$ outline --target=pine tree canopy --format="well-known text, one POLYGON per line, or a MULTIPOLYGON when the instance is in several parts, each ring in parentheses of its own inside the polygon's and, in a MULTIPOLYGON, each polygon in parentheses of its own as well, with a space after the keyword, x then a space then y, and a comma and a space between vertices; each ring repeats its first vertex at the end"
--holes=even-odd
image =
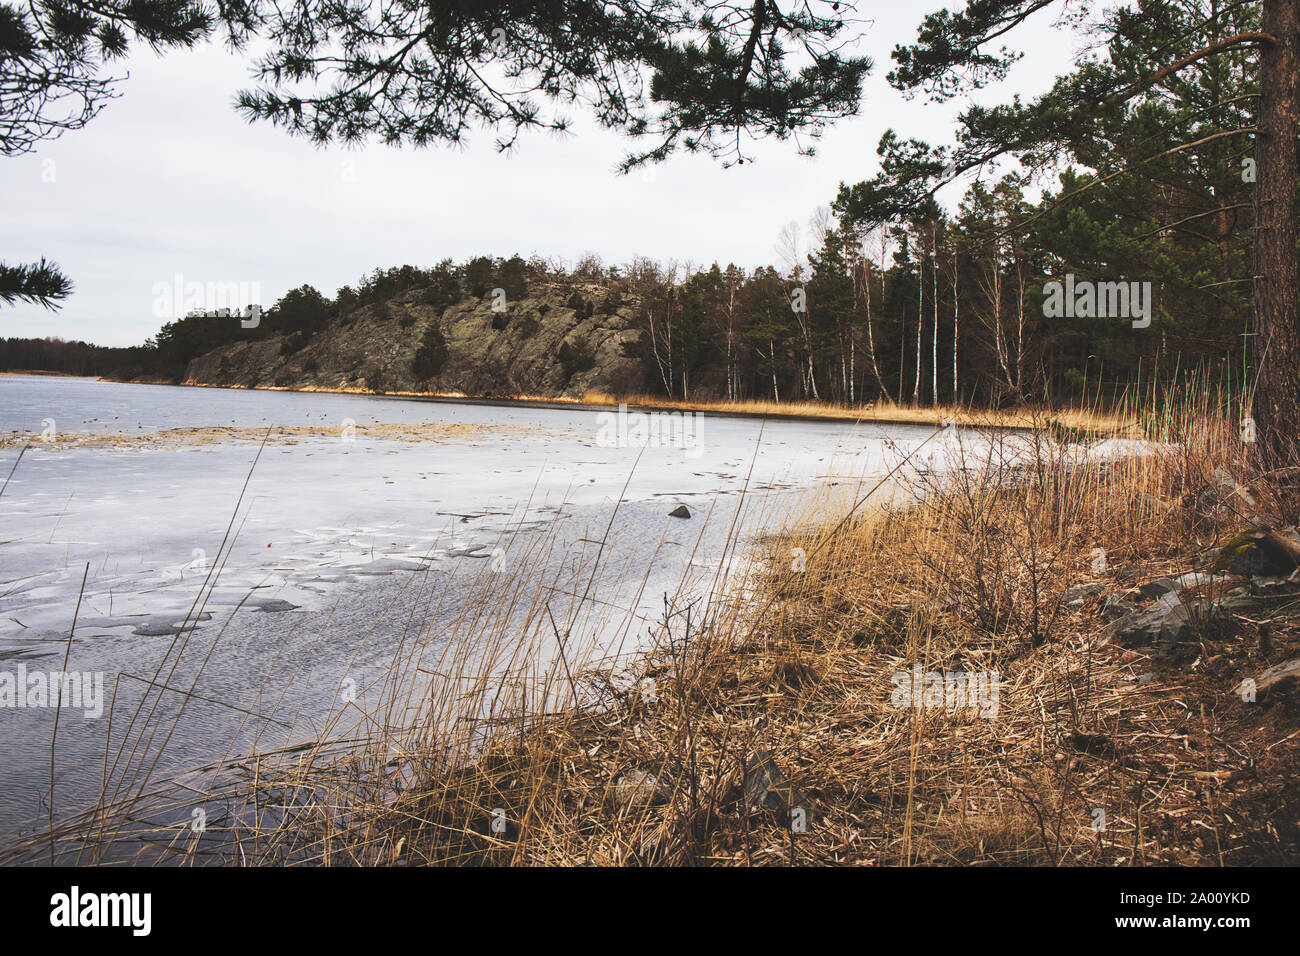
POLYGON ((524 128, 564 131, 573 123, 565 108, 584 108, 602 125, 647 144, 629 155, 624 167, 662 159, 677 149, 704 151, 729 163, 744 161, 745 137, 815 138, 827 123, 856 112, 870 60, 844 52, 855 29, 851 3, 695 0, 375 0, 299 0, 291 5, 261 0, 36 0, 26 5, 0 1, 0 154, 16 155, 91 120, 114 92, 120 78, 103 72, 137 41, 159 50, 192 46, 219 35, 239 49, 255 37, 266 43, 255 63, 255 88, 239 92, 236 106, 249 120, 266 120, 321 144, 373 139, 403 146, 461 142, 474 127, 497 131, 499 149, 510 148, 524 128))
MULTIPOLYGON (((747 138, 791 139, 807 154, 827 123, 856 113, 870 60, 845 53, 852 4, 826 0, 740 4, 707 0, 374 0, 295 0, 35 0, 22 4, 0 0, 0 156, 28 154, 41 142, 85 126, 114 95, 121 77, 104 72, 128 53, 132 40, 158 50, 191 47, 220 35, 235 49, 258 37, 267 45, 255 65, 256 88, 237 93, 237 109, 251 121, 264 120, 321 144, 376 140, 393 145, 459 144, 475 127, 496 131, 498 149, 509 150, 526 128, 565 132, 573 122, 564 109, 585 108, 600 124, 645 145, 627 154, 620 169, 663 160, 676 150, 707 153, 727 165, 744 162, 747 138)), ((54 266, 43 263, 0 273, 2 300, 27 299, 19 278, 28 274, 61 278, 65 286, 45 285, 40 302, 51 308, 71 287, 54 266)))

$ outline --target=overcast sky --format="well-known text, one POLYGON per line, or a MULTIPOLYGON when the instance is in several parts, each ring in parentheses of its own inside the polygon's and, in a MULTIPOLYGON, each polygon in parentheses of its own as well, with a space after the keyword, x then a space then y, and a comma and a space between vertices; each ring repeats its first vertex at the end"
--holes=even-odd
MULTIPOLYGON (((289 289, 307 282, 329 295, 374 268, 516 253, 569 259, 591 250, 613 264, 634 257, 753 266, 776 262, 776 236, 788 221, 805 224, 815 208, 833 200, 838 184, 868 178, 877 169, 876 144, 885 129, 946 144, 959 103, 940 105, 905 99, 886 84, 892 46, 912 40, 925 6, 861 0, 858 11, 873 20, 860 46, 877 64, 866 84, 861 115, 827 131, 813 159, 798 156, 792 143, 760 143, 751 151, 758 161, 726 170, 708 157, 675 156, 649 173, 620 176, 614 170, 629 144, 578 114, 574 133, 562 139, 540 132, 525 134, 513 156, 497 155, 490 131, 478 132, 467 148, 396 149, 373 144, 359 150, 321 149, 265 124, 249 125, 232 108, 235 91, 250 85, 248 63, 217 45, 157 57, 145 49, 129 58, 120 93, 88 127, 42 145, 36 154, 0 161, 0 260, 12 263, 51 258, 73 279, 75 290, 58 313, 26 305, 0 308, 0 336, 61 336, 109 345, 139 344, 159 328, 151 309, 155 284, 172 281, 257 283, 267 306, 289 289)), ((979 94, 988 103, 1042 91, 1076 54, 1080 40, 1053 26, 1051 9, 1012 36, 1012 46, 1027 53, 1005 83, 979 94)), ((951 187, 940 198, 951 207, 960 191, 951 187)))

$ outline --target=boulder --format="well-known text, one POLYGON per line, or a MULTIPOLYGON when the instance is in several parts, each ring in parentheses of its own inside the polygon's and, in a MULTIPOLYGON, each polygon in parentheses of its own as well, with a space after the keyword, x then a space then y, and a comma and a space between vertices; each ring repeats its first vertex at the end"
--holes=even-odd
POLYGON ((1256 597, 1248 588, 1235 588, 1224 596, 1218 603, 1219 607, 1226 612, 1250 615, 1257 614, 1269 608, 1269 602, 1256 597))
POLYGON ((1087 599, 1100 595, 1105 589, 1105 585, 1099 582, 1089 582, 1076 585, 1066 589, 1062 596, 1062 600, 1068 607, 1077 608, 1083 607, 1087 599))
POLYGON ((747 763, 743 787, 745 798, 749 804, 763 806, 780 816, 784 822, 789 823, 794 811, 803 809, 805 822, 812 814, 812 803, 791 783, 767 751, 756 751, 747 763))
POLYGON ((1221 583, 1229 579, 1229 575, 1217 575, 1199 571, 1189 571, 1171 580, 1178 591, 1191 589, 1207 585, 1221 583))
POLYGON ((662 784, 654 774, 640 770, 634 770, 624 776, 618 778, 613 788, 612 795, 615 802, 621 806, 631 809, 640 809, 667 802, 672 795, 667 787, 662 784))
POLYGON ((1227 611, 1219 601, 1203 600, 1183 603, 1175 592, 1168 592, 1147 609, 1134 611, 1108 625, 1103 632, 1103 641, 1113 640, 1125 646, 1156 646, 1162 656, 1169 654, 1176 645, 1186 640, 1195 629, 1212 620, 1226 615, 1227 611))
POLYGON ((253 605, 257 611, 266 612, 283 612, 298 609, 300 606, 282 599, 263 599, 254 601, 246 602, 253 605))
MULTIPOLYGON (((1286 689, 1293 691, 1300 685, 1300 657, 1296 657, 1267 669, 1254 679, 1254 692, 1260 697, 1286 689)), ((1246 689, 1245 682, 1237 688, 1239 693, 1246 689)))
POLYGON ((1253 577, 1250 582, 1250 592, 1255 595, 1268 596, 1291 595, 1300 595, 1300 583, 1289 575, 1285 577, 1279 576, 1270 577, 1260 576, 1253 577))
POLYGON ((1138 589, 1142 597, 1152 600, 1157 600, 1168 594, 1177 594, 1179 589, 1173 580, 1167 577, 1162 577, 1142 585, 1138 589))
POLYGON ((1248 576, 1272 577, 1288 575, 1300 568, 1300 540, 1293 529, 1286 529, 1281 533, 1262 527, 1240 532, 1223 545, 1211 567, 1213 571, 1229 570, 1233 573, 1248 576))
POLYGON ((1112 594, 1107 596, 1101 608, 1102 615, 1109 620, 1118 620, 1138 610, 1137 605, 1117 595, 1112 594))
POLYGON ((680 505, 668 514, 669 516, 677 518, 689 519, 691 517, 691 513, 685 505, 680 505))

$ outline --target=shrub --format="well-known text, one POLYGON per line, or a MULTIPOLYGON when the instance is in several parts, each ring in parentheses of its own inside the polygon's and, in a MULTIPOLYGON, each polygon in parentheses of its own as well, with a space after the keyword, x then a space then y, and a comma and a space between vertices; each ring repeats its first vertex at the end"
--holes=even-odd
POLYGON ((601 304, 601 314, 614 315, 623 304, 623 299, 621 294, 615 289, 610 289, 605 296, 601 304))
POLYGON ((494 261, 488 257, 481 256, 471 259, 465 266, 464 273, 471 295, 475 298, 480 298, 487 293, 488 289, 495 285, 496 271, 494 261))
POLYGON ((529 266, 523 259, 516 255, 509 259, 502 262, 497 272, 500 287, 504 289, 509 300, 516 301, 524 297, 527 291, 529 266))
POLYGON ((437 325, 430 325, 423 334, 413 358, 412 369, 416 378, 422 382, 437 376, 441 371, 448 357, 446 341, 437 325))
POLYGON ((574 311, 576 317, 581 320, 590 318, 594 314, 595 308, 594 302, 586 299, 579 293, 575 291, 569 298, 566 303, 566 307, 574 311))
POLYGON ((571 378, 574 374, 591 369, 595 364, 594 352, 586 336, 577 335, 571 340, 561 344, 558 356, 566 378, 571 378))
POLYGON ((425 289, 419 296, 419 301, 423 304, 434 309, 440 314, 460 299, 462 293, 459 281, 453 277, 448 276, 443 278, 436 284, 425 289))
POLYGON ((588 281, 598 281, 605 276, 605 266, 600 256, 594 253, 588 252, 581 256, 573 268, 571 273, 574 277, 588 281))
POLYGON ((300 350, 306 343, 309 337, 305 331, 297 331, 283 337, 278 353, 282 357, 290 355, 300 350))
POLYGON ((287 333, 304 332, 309 335, 327 325, 335 305, 308 284, 287 292, 273 307, 268 314, 268 327, 287 333))

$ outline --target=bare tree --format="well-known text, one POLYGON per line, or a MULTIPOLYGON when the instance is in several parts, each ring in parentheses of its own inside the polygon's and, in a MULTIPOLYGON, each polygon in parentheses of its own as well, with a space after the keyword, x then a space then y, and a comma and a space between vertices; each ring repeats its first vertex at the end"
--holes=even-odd
POLYGON ((954 242, 952 249, 952 271, 951 275, 953 303, 953 339, 952 362, 952 394, 954 409, 959 403, 958 374, 958 340, 959 318, 959 292, 958 285, 959 279, 957 246, 954 242))
POLYGON ((663 290, 662 315, 657 323, 656 318, 656 303, 652 302, 647 305, 647 313, 652 355, 665 388, 665 394, 670 398, 673 394, 673 383, 675 376, 673 348, 676 307, 676 288, 679 265, 675 260, 671 260, 662 271, 662 286, 663 290))
POLYGON ((778 238, 776 250, 788 280, 800 291, 797 299, 791 294, 792 309, 801 337, 806 360, 804 369, 805 389, 816 400, 820 399, 816 382, 809 319, 806 307, 806 292, 803 288, 804 268, 798 224, 790 221, 781 231, 778 238), (804 309, 796 308, 799 304, 805 305, 804 309))
POLYGON ((739 375, 737 346, 742 324, 742 315, 739 306, 739 295, 745 283, 744 271, 730 264, 723 273, 724 283, 716 309, 711 310, 715 324, 721 333, 725 350, 725 375, 727 399, 732 400, 739 398, 739 375))
POLYGON ((916 225, 916 253, 918 288, 918 312, 916 350, 916 360, 913 395, 913 405, 919 405, 920 400, 921 362, 921 354, 923 338, 924 311, 923 306, 924 277, 923 273, 924 259, 924 242, 923 227, 920 223, 916 225))
MULTIPOLYGON (((871 279, 872 259, 869 254, 864 256, 862 272, 862 282, 863 300, 865 305, 868 354, 874 377, 885 400, 893 404, 894 400, 883 380, 878 365, 874 339, 871 311, 871 279)), ((881 223, 872 232, 879 242, 879 268, 882 305, 884 300, 885 284, 885 269, 888 252, 889 232, 887 227, 881 223)), ((866 239, 873 238, 870 233, 866 239)))
POLYGON ((938 406, 938 381, 937 376, 938 354, 939 318, 938 283, 938 262, 937 251, 938 229, 937 223, 932 226, 931 237, 931 271, 933 288, 932 293, 933 322, 932 339, 932 406, 938 406))

